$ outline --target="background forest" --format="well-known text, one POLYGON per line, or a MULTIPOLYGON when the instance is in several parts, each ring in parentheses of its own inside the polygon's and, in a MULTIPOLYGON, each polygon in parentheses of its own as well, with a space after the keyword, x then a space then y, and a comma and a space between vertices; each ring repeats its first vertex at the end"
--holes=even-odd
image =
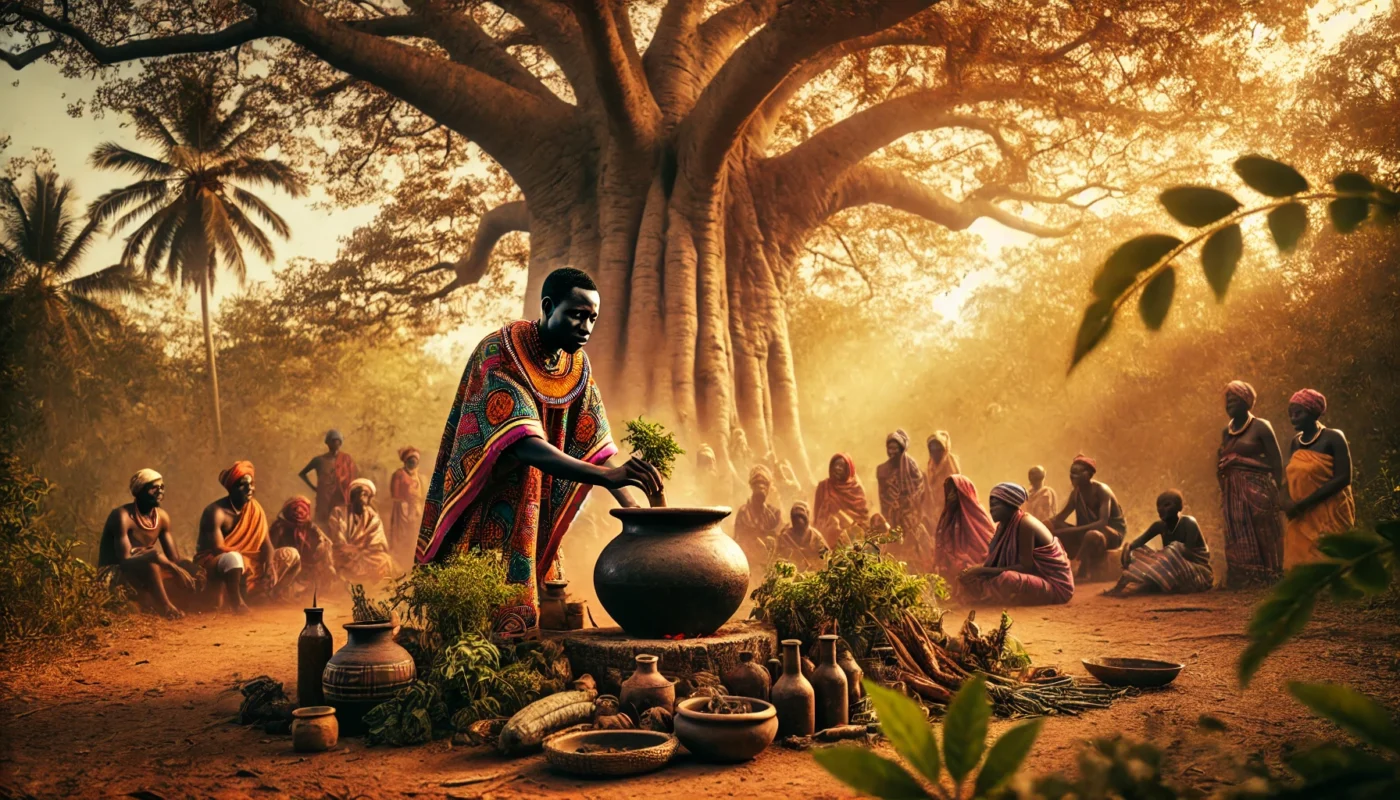
MULTIPOLYGON (((1159 490, 1179 487, 1221 554, 1214 470, 1226 381, 1248 379, 1260 393, 1258 412, 1287 437, 1286 397, 1305 385, 1329 395, 1327 423, 1346 430, 1355 452, 1360 512, 1368 519, 1400 513, 1400 362, 1400 247, 1392 231, 1372 227, 1344 237, 1319 224, 1292 255, 1280 258, 1268 247, 1249 247, 1227 300, 1218 304, 1199 274, 1185 279, 1163 332, 1150 334, 1128 319, 1072 375, 1066 373, 1074 332, 1094 273, 1111 247, 1135 233, 1170 223, 1154 204, 1159 190, 1177 183, 1232 184, 1228 164, 1240 152, 1261 152, 1293 164, 1317 182, 1343 169, 1359 170, 1392 187, 1400 181, 1400 11, 1386 6, 1317 49, 1323 13, 1290 3, 1268 27, 1258 15, 1219 23, 1192 62, 1159 69, 1163 90, 1192 69, 1203 69, 1194 93, 1236 84, 1227 97, 1188 96, 1185 105, 1113 139, 1087 111, 1065 108, 1082 126, 1057 140, 1067 154, 1056 174, 1104 174, 1105 190, 1076 195, 1052 213, 1075 227, 1065 237, 1010 236, 985 219, 970 231, 936 224, 883 204, 841 210, 805 237, 784 295, 806 454, 805 492, 836 450, 850 452, 870 489, 886 432, 901 426, 919 443, 935 429, 948 429, 965 473, 983 490, 1043 463, 1063 497, 1070 458, 1089 452, 1124 502, 1131 528, 1145 526, 1159 490), (1071 150, 1070 142, 1093 135, 1109 139, 1115 154, 1071 150), (1231 52, 1241 31, 1256 38, 1250 53, 1231 52)), ((403 165, 423 155, 406 136, 388 156, 348 139, 333 155, 294 150, 273 131, 266 134, 311 182, 329 185, 331 202, 382 201, 377 218, 316 258, 277 265, 274 281, 253 284, 212 311, 212 327, 222 397, 223 447, 214 444, 203 333, 186 309, 189 287, 157 281, 112 302, 112 324, 85 324, 81 341, 51 316, 13 313, 0 322, 0 448, 54 483, 49 523, 90 551, 109 508, 127 500, 126 476, 149 465, 166 475, 168 507, 183 547, 192 549, 199 511, 220 493, 214 475, 234 457, 257 464, 259 496, 269 508, 307 490, 296 477, 329 427, 339 428, 363 472, 386 487, 401 445, 417 445, 429 467, 466 353, 461 326, 481 331, 517 315, 531 239, 518 232, 503 237, 482 280, 440 301, 419 302, 436 283, 417 272, 469 247, 474 222, 514 194, 508 178, 492 167, 454 173, 403 165)), ((837 109, 860 109, 907 91, 908 61, 873 52, 849 61, 799 94, 775 135, 795 142, 828 125, 837 109)), ((961 175, 984 170, 965 131, 917 132, 876 152, 875 160, 961 175)), ((182 69, 230 70, 229 58, 199 56, 152 62, 141 75, 104 85, 92 100, 112 114, 159 102, 164 79, 182 69)), ((9 153, 8 174, 22 191, 36 167, 65 172, 41 153, 9 153)), ((575 571, 586 574, 598 539, 583 533, 571 543, 575 571)), ((29 302, 13 282, 3 289, 14 310, 29 302)), ((76 211, 97 197, 76 185, 76 211)), ((699 433, 681 444, 694 453, 699 433)), ((1268 236, 1258 224, 1245 237, 1268 236)), ((1345 19, 1350 4, 1329 10, 1345 19)))

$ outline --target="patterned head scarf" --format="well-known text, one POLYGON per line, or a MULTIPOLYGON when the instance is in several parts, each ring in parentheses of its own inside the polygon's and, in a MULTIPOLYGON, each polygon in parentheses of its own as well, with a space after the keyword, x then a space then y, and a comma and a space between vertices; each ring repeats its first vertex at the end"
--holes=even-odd
POLYGON ((288 521, 299 524, 310 521, 312 513, 312 504, 305 496, 294 496, 285 502, 280 512, 279 516, 288 521))
POLYGON ((1252 409, 1255 404, 1257 396, 1254 388, 1248 382, 1237 380, 1233 380, 1225 387, 1225 395, 1228 397, 1232 396, 1240 398, 1244 402, 1248 408, 1252 409))
POLYGON ((1327 404, 1325 396, 1316 390, 1305 388, 1292 395, 1290 399, 1290 405, 1298 405, 1317 417, 1321 417, 1326 412, 1327 404))
POLYGON ((329 429, 324 438, 324 442, 328 443, 332 440, 341 440, 343 443, 343 437, 337 429, 329 429))
POLYGON ((408 446, 398 450, 398 456, 401 461, 406 461, 411 456, 422 458, 420 452, 416 447, 408 446))
POLYGON ((1024 487, 1016 483, 1007 482, 996 485, 990 492, 988 497, 998 499, 1014 508, 1018 508, 1028 500, 1028 494, 1024 487))
POLYGON ((356 488, 363 488, 367 490, 371 498, 377 493, 377 487, 369 478, 358 478, 350 482, 347 492, 347 496, 353 494, 356 488))
POLYGON ((254 476, 254 466, 251 461, 241 460, 236 462, 228 468, 220 472, 218 478, 220 484, 227 490, 231 490, 244 476, 254 476))
POLYGON ((1083 454, 1079 454, 1074 459, 1072 464, 1079 464, 1088 468, 1091 475, 1096 474, 1097 470, 1097 466, 1095 460, 1083 454))
POLYGON ((158 480, 162 480, 162 475, 152 469, 146 468, 140 470, 133 475, 129 482, 130 493, 135 497, 148 485, 158 480))
POLYGON ((893 441, 899 444, 902 450, 907 450, 909 442, 909 435, 902 429, 897 429, 887 436, 887 443, 893 441))
POLYGON ((763 464, 756 464, 750 470, 748 476, 748 481, 751 486, 757 480, 761 479, 771 486, 773 482, 773 477, 771 472, 767 466, 763 464))

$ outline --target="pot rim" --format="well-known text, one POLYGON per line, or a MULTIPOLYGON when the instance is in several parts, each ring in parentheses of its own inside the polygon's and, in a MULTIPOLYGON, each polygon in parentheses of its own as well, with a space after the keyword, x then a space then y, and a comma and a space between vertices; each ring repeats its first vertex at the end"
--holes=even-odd
POLYGON ((359 621, 344 623, 343 626, 346 630, 369 630, 392 629, 395 623, 391 620, 372 620, 370 621, 359 621))
POLYGON ((292 711, 293 717, 301 719, 316 718, 334 715, 336 711, 334 707, 327 705, 319 705, 317 706, 309 706, 297 708, 292 711))
POLYGON ((698 506, 694 507, 628 508, 612 508, 609 513, 616 518, 625 521, 644 522, 649 521, 664 522, 672 524, 697 524, 717 523, 732 514, 732 508, 727 506, 698 506))
POLYGON ((770 702, 755 698, 727 695, 723 697, 748 701, 752 707, 760 706, 759 710, 741 714, 717 714, 692 710, 689 705, 708 701, 709 697, 693 697, 682 700, 676 704, 675 711, 677 715, 697 722, 722 725, 729 724, 733 725, 757 723, 776 717, 776 707, 770 702))

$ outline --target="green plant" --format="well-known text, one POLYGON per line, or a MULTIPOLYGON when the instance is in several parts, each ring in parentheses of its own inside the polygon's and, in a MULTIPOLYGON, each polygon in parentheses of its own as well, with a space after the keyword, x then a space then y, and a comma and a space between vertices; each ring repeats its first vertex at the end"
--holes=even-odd
POLYGON ((352 603, 352 616, 355 622, 370 622, 387 621, 391 619, 393 611, 391 603, 383 600, 376 600, 369 597, 363 584, 353 584, 349 587, 352 603))
POLYGON ((413 624, 441 643, 454 643, 471 635, 488 636, 496 609, 510 601, 519 590, 507 584, 507 572, 498 554, 474 550, 454 555, 444 563, 419 566, 410 572, 396 587, 390 603, 403 613, 406 624, 413 624))
POLYGON ((449 723, 447 706, 443 701, 441 691, 436 684, 419 680, 400 690, 392 700, 377 705, 366 714, 364 721, 367 731, 365 739, 368 745, 384 744, 403 746, 426 743, 435 737, 435 731, 445 732, 449 723))
POLYGON ((1204 186, 1173 186, 1160 193, 1159 201, 1169 214, 1181 224, 1200 230, 1186 240, 1163 233, 1142 234, 1122 244, 1110 254, 1092 283, 1093 302, 1086 308, 1075 340, 1071 369, 1100 344, 1111 328, 1117 312, 1136 293, 1139 297, 1139 313, 1149 330, 1159 331, 1171 306, 1176 288, 1176 259, 1202 241, 1201 260, 1206 279, 1218 299, 1222 302, 1245 248, 1240 221, 1265 212, 1269 229, 1279 252, 1292 251, 1309 227, 1307 204, 1326 200, 1332 225, 1340 233, 1350 233, 1368 219, 1374 206, 1376 219, 1393 222, 1400 214, 1400 194, 1356 172, 1341 172, 1332 181, 1333 191, 1315 191, 1301 174, 1290 165, 1258 155, 1246 155, 1234 161, 1234 169, 1247 186, 1271 200, 1248 208, 1227 192, 1204 186))
MULTIPOLYGON (((648 422, 640 417, 626 422, 626 433, 620 441, 629 446, 635 456, 655 467, 662 477, 668 479, 672 477, 674 465, 678 457, 685 454, 671 433, 659 422, 648 422)), ((665 507, 664 490, 654 497, 649 496, 649 502, 654 507, 665 507)))

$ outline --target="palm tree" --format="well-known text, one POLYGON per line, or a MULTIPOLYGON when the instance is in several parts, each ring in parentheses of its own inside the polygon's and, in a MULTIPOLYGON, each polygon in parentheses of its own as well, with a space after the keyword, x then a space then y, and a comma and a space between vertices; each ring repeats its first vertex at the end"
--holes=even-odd
POLYGON ((22 191, 9 179, 0 180, 0 319, 6 320, 7 333, 24 338, 15 345, 47 351, 43 355, 71 356, 92 343, 95 331, 114 328, 120 323, 116 313, 102 301, 140 292, 144 285, 127 266, 119 264, 85 275, 78 274, 79 264, 101 228, 100 223, 73 213, 76 202, 72 181, 61 181, 55 173, 35 167, 30 185, 22 191))
POLYGON ((222 448, 222 427, 215 354, 210 323, 209 294, 221 264, 242 282, 246 279, 245 245, 267 262, 275 258, 271 240, 258 221, 284 240, 291 234, 285 220, 246 187, 268 186, 301 197, 306 185, 295 171, 283 161, 259 157, 262 127, 251 120, 245 94, 228 114, 224 112, 225 95, 213 78, 180 78, 174 100, 160 113, 143 106, 131 112, 139 137, 159 147, 158 157, 143 155, 111 142, 99 145, 90 158, 95 167, 133 172, 140 180, 103 196, 94 204, 90 215, 98 223, 116 217, 116 231, 145 218, 126 240, 122 262, 131 266, 140 263, 149 277, 163 270, 170 281, 199 289, 207 363, 212 397, 216 450, 222 448))

